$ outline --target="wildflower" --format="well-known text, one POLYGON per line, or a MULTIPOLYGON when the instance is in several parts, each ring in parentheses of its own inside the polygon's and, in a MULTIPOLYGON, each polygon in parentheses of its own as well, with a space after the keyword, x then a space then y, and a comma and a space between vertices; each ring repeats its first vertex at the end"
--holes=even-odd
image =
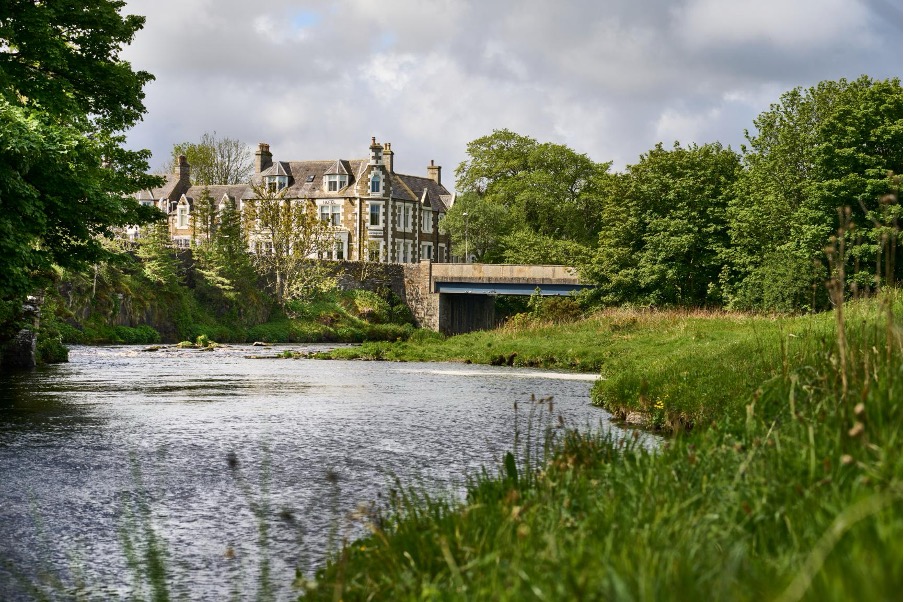
POLYGON ((864 424, 858 421, 848 432, 848 436, 855 438, 861 435, 865 429, 864 424))

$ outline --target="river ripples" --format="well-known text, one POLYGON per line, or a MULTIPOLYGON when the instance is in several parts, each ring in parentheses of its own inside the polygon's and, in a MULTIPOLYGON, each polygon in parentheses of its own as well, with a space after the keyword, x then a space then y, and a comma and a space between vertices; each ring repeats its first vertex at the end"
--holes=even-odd
POLYGON ((571 425, 609 429, 608 414, 589 405, 592 376, 468 365, 266 359, 251 358, 276 354, 274 348, 230 347, 206 352, 168 348, 154 352, 127 347, 74 347, 67 363, 0 380, 0 599, 32 599, 29 587, 62 588, 81 582, 89 595, 100 597, 132 596, 137 583, 127 563, 127 540, 145 541, 149 533, 163 541, 172 590, 193 599, 247 598, 258 591, 262 566, 268 566, 276 600, 296 597, 290 586, 297 568, 308 574, 319 566, 330 548, 363 533, 363 527, 349 516, 360 504, 383 501, 396 480, 435 493, 461 495, 466 477, 484 466, 493 467, 512 446, 516 420, 526 425, 530 396, 554 396, 555 410, 571 425), (266 527, 265 545, 260 543, 261 524, 266 527), (63 585, 39 585, 57 578, 63 585), (254 508, 267 517, 262 524, 254 508))

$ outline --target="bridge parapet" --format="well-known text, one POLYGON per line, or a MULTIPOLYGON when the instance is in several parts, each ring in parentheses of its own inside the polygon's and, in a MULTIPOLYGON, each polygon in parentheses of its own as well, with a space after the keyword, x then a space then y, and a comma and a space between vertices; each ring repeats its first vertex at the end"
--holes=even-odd
POLYGON ((582 283, 575 269, 571 267, 558 265, 523 265, 501 264, 459 264, 437 263, 431 265, 431 284, 438 282, 508 283, 533 283, 538 285, 545 284, 577 285, 582 283))
POLYGON ((495 326, 494 298, 498 295, 565 295, 591 286, 581 281, 574 268, 556 265, 464 264, 432 263, 427 259, 417 265, 405 266, 405 294, 406 300, 420 326, 451 334, 491 328, 495 326))

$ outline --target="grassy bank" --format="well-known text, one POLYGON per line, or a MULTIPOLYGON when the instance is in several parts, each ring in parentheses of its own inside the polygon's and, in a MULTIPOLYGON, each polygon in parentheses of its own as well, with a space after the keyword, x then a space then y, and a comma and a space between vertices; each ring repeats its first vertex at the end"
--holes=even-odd
MULTIPOLYGON (((722 312, 654 311, 609 308, 584 319, 563 323, 517 320, 513 324, 494 331, 469 333, 448 338, 421 330, 404 342, 376 342, 319 354, 323 358, 401 361, 450 361, 570 370, 602 374, 593 391, 594 402, 622 418, 641 418, 649 427, 679 429, 702 423, 737 409, 736 399, 753 391, 762 383, 789 370, 815 344, 825 346, 834 336, 834 318, 832 314, 791 317, 780 317, 722 312)), ((858 323, 879 318, 868 314, 878 311, 875 303, 851 304, 851 312, 862 315, 858 323)))
MULTIPOLYGON (((373 518, 371 536, 347 545, 306 588, 303 599, 653 600, 668 599, 801 600, 899 599, 902 586, 902 461, 901 308, 899 294, 890 305, 875 301, 847 305, 842 338, 831 315, 780 320, 707 315, 603 315, 573 328, 580 339, 593 330, 608 336, 597 348, 577 357, 597 364, 608 378, 595 388, 594 397, 607 406, 671 413, 695 424, 653 452, 612 438, 558 430, 547 402, 534 409, 548 427, 539 445, 519 447, 496 473, 474 478, 464 503, 428 498, 412 490, 395 495, 387 512, 373 518), (538 449, 551 441, 551 453, 538 463, 538 449)), ((490 334, 451 339, 449 358, 476 361, 488 353, 477 344, 490 334)), ((430 358, 434 342, 380 347, 405 359, 430 358)), ((493 352, 528 354, 513 338, 493 352)), ((517 335, 554 337, 551 329, 517 335)), ((563 349, 564 342, 549 342, 547 349, 563 349)))
POLYGON ((273 311, 268 321, 246 324, 218 316, 190 297, 181 298, 172 310, 174 314, 184 310, 184 315, 172 315, 168 321, 175 323, 175 327, 161 331, 148 324, 131 326, 110 324, 110 311, 93 313, 83 320, 61 308, 58 299, 51 298, 46 302, 48 310, 40 334, 42 340, 55 341, 65 344, 138 344, 173 343, 186 340, 193 341, 202 336, 222 343, 249 343, 258 341, 270 343, 310 343, 329 342, 358 343, 366 341, 395 341, 407 338, 415 331, 410 312, 399 299, 361 290, 349 291, 336 291, 322 295, 316 300, 294 303, 291 308, 291 317, 281 310, 273 311))

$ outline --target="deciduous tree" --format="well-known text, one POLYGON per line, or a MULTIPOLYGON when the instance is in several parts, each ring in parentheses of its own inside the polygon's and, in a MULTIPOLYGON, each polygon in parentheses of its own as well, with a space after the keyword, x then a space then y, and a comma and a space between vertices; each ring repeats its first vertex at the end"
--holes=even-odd
POLYGON ((725 211, 741 169, 739 155, 717 143, 682 147, 676 142, 671 150, 659 144, 611 181, 605 199, 603 211, 606 218, 599 236, 599 247, 592 262, 584 268, 586 275, 598 284, 603 299, 613 303, 630 301, 661 305, 697 306, 719 304, 719 277, 728 236, 725 211))
POLYGON ((8 326, 25 295, 40 286, 40 276, 52 263, 75 268, 96 261, 107 253, 97 237, 111 234, 115 227, 146 222, 154 217, 152 209, 139 207, 130 194, 154 185, 158 179, 146 175, 149 152, 124 150, 122 131, 137 123, 144 111, 142 86, 153 78, 144 71, 135 72, 118 54, 143 25, 143 17, 120 15, 124 1, 102 0, 87 4, 70 0, 55 2, 13 0, 0 4, 0 275, 0 322, 8 326))
MULTIPOLYGON (((496 130, 490 135, 476 139, 467 145, 468 158, 456 170, 458 191, 475 195, 486 205, 506 208, 506 229, 495 237, 500 255, 514 258, 527 249, 507 248, 505 241, 523 243, 526 236, 536 235, 541 238, 568 241, 586 246, 595 246, 601 221, 600 204, 600 184, 605 181, 610 164, 595 162, 563 145, 538 142, 534 139, 505 130, 496 130), (522 232, 518 238, 504 238, 511 231, 522 232)), ((455 239, 463 239, 462 224, 454 219, 446 226, 455 239)))
MULTIPOLYGON (((838 225, 838 207, 850 207, 853 227, 847 233, 846 271, 859 286, 875 286, 876 262, 880 258, 882 244, 897 236, 900 214, 900 202, 887 203, 889 196, 899 198, 902 163, 902 91, 899 79, 876 81, 865 76, 853 81, 825 81, 810 89, 794 88, 754 120, 755 131, 746 133, 750 146, 743 151, 747 170, 729 209, 731 246, 723 284, 732 306, 792 310, 820 307, 827 302, 823 282, 830 272, 824 250, 838 225)), ((882 278, 900 282, 900 262, 895 270, 882 278)))
POLYGON ((247 182, 253 172, 252 152, 248 145, 238 140, 227 137, 220 138, 214 133, 204 133, 198 143, 185 142, 174 145, 170 163, 165 167, 166 173, 172 173, 180 155, 184 155, 191 166, 191 182, 196 185, 242 184, 247 182))
POLYGON ((449 210, 439 226, 441 232, 450 234, 453 254, 459 257, 472 256, 476 261, 490 263, 502 261, 503 239, 511 230, 513 221, 507 206, 487 201, 474 192, 468 192, 458 196, 455 203, 449 210))
POLYGON ((288 302, 298 299, 307 299, 334 286, 323 263, 310 260, 328 251, 335 242, 328 225, 320 220, 306 199, 285 199, 286 190, 274 191, 263 186, 253 185, 256 198, 245 200, 243 220, 251 242, 255 249, 254 261, 262 276, 272 279, 275 299, 286 310, 288 302))

